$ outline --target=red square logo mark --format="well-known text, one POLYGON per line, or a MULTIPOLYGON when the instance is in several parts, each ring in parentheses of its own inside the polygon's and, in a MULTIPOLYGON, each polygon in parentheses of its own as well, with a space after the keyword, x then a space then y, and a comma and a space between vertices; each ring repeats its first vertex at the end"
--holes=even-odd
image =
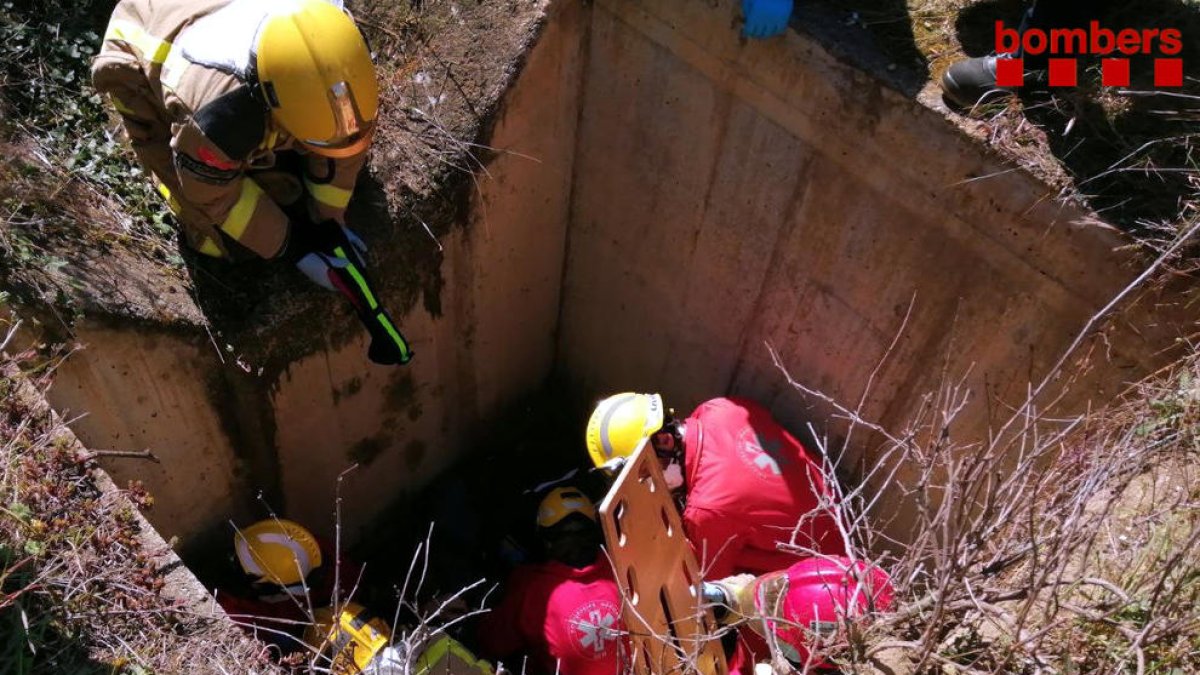
POLYGON ((1078 81, 1077 74, 1077 61, 1072 58, 1051 58, 1049 61, 1049 85, 1053 87, 1072 87, 1077 86, 1078 81))
POLYGON ((1130 63, 1128 59, 1114 58, 1102 60, 1102 85, 1108 87, 1126 87, 1130 86, 1130 63))
POLYGON ((1024 83, 1024 76, 1023 59, 1017 58, 1005 58, 1001 57, 996 60, 996 84, 1000 87, 1021 87, 1024 83))
POLYGON ((1174 58, 1160 58, 1155 60, 1155 87, 1183 87, 1183 63, 1182 59, 1174 58))

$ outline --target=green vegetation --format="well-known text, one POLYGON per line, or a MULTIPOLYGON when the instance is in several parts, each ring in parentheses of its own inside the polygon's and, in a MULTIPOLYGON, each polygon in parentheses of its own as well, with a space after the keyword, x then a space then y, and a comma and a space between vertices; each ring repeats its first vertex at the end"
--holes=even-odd
POLYGON ((71 283, 56 275, 76 251, 120 244, 180 264, 169 243, 174 236, 168 215, 124 145, 107 105, 91 88, 89 78, 90 57, 98 50, 108 3, 51 1, 33 7, 7 2, 0 5, 0 131, 0 249, 6 260, 0 282, 42 294, 55 283, 71 283))
POLYGON ((161 594, 172 568, 141 534, 144 523, 137 512, 152 507, 152 499, 138 482, 119 490, 97 471, 95 462, 41 398, 52 368, 43 368, 32 351, 0 359, 0 674, 51 673, 122 675, 209 672, 213 663, 223 662, 230 672, 273 672, 261 659, 261 646, 245 640, 236 628, 216 623, 161 594))
POLYGON ((118 649, 107 667, 93 660, 89 647, 95 636, 80 633, 93 630, 97 622, 110 623, 105 610, 147 608, 162 584, 145 553, 141 552, 133 516, 125 505, 108 503, 88 478, 89 468, 83 458, 75 455, 70 437, 56 434, 56 425, 22 390, 23 378, 10 368, 0 379, 0 436, 4 441, 0 464, 0 543, 0 635, 0 664, 13 673, 58 672, 106 672, 133 673, 146 671, 122 667, 118 649))

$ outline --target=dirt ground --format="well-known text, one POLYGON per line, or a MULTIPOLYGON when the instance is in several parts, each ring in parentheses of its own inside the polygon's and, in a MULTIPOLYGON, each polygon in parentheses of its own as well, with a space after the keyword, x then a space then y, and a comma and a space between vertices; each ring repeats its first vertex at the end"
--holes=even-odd
POLYGON ((1185 87, 1168 94, 1152 91, 1152 65, 1144 61, 1132 63, 1133 86, 1122 90, 1100 86, 1098 61, 1082 64, 1079 87, 1068 89, 1027 88, 1019 98, 998 101, 970 111, 952 111, 941 101, 940 77, 951 64, 965 57, 986 55, 994 49, 994 22, 1018 23, 1027 3, 1023 0, 816 0, 798 3, 792 28, 809 31, 831 49, 913 97, 942 110, 967 133, 1058 189, 1062 198, 1077 201, 1096 211, 1103 220, 1133 233, 1154 248, 1161 248, 1195 216, 1197 182, 1193 147, 1198 133, 1200 81, 1195 78, 1195 64, 1200 63, 1200 4, 1192 0, 1154 0, 1123 4, 1101 16, 1101 25, 1125 27, 1178 27, 1184 35, 1185 87))

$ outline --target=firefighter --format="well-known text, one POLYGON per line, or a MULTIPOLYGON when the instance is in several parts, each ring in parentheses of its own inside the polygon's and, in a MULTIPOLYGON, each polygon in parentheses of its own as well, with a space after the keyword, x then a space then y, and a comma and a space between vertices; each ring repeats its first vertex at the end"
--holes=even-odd
POLYGON ((790 542, 814 554, 845 555, 845 544, 837 526, 834 496, 826 482, 818 459, 806 450, 797 439, 780 426, 763 406, 745 399, 717 398, 701 404, 687 419, 677 419, 666 412, 659 394, 621 393, 600 401, 587 424, 586 445, 593 462, 600 467, 630 456, 647 437, 663 468, 667 484, 681 502, 684 529, 706 578, 721 578, 737 573, 763 574, 790 566, 798 556, 778 549, 777 542, 790 542))
POLYGON ((519 565, 511 575, 503 598, 498 606, 483 617, 479 631, 480 652, 489 658, 509 659, 513 672, 571 675, 615 675, 622 672, 623 630, 621 623, 621 598, 610 563, 601 547, 602 537, 594 504, 576 487, 559 487, 550 491, 540 502, 536 518, 538 537, 544 548, 546 561, 519 565), (530 659, 525 669, 510 660, 522 654, 530 659))
POLYGON ((136 155, 181 225, 185 241, 202 254, 233 260, 257 258, 287 260, 317 284, 347 296, 372 336, 370 358, 379 363, 405 363, 411 356, 408 346, 378 302, 365 275, 365 242, 345 225, 345 211, 376 127, 379 87, 364 38, 338 0, 119 0, 92 68, 93 84, 118 110, 136 155))
POLYGON ((372 614, 363 606, 350 601, 338 607, 330 606, 315 611, 312 622, 304 632, 304 642, 316 656, 313 660, 323 673, 327 671, 335 675, 355 675, 359 673, 384 670, 385 664, 393 654, 389 645, 392 638, 392 630, 384 620, 372 614))
POLYGON ((802 560, 785 569, 757 577, 742 575, 704 584, 704 598, 713 605, 716 618, 725 625, 739 625, 737 646, 729 662, 730 675, 751 675, 756 662, 770 661, 773 650, 781 655, 798 672, 822 671, 833 666, 819 655, 822 648, 832 646, 845 636, 851 624, 891 608, 894 592, 889 576, 877 566, 839 556, 821 556, 802 560))
POLYGON ((350 597, 359 579, 360 566, 338 557, 328 542, 320 541, 304 527, 290 520, 267 519, 237 531, 233 541, 233 554, 242 580, 217 591, 217 601, 230 616, 261 639, 280 648, 283 653, 293 652, 301 646, 297 640, 312 620, 312 611, 344 601, 350 597))
MULTIPOLYGON (((1011 95, 1015 90, 997 86, 997 60, 1010 57, 1006 55, 991 55, 964 59, 951 65, 941 78, 944 98, 956 107, 968 109, 999 96, 1011 95)), ((1098 20, 1117 3, 1112 0, 1092 0, 1088 2, 1079 2, 1075 0, 1030 0, 1020 21, 1019 32, 1023 34, 1027 29, 1079 28, 1086 26, 1090 20, 1098 20)), ((1022 57, 1024 71, 1043 71, 1049 66, 1046 54, 1028 55, 1017 53, 1016 57, 1022 57)))

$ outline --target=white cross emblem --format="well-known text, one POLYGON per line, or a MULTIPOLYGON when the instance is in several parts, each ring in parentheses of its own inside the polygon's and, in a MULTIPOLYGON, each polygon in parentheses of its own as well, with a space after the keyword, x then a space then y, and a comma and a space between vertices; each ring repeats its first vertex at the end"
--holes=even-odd
POLYGON ((782 476, 781 466, 790 463, 783 451, 783 438, 778 438, 769 440, 760 435, 753 428, 746 428, 741 435, 741 450, 743 461, 747 460, 762 474, 772 474, 776 476, 782 476))
POLYGON ((608 603, 590 603, 577 613, 571 622, 574 628, 580 632, 577 638, 581 647, 586 651, 590 651, 593 658, 597 658, 605 654, 610 644, 616 642, 618 635, 618 631, 616 627, 617 619, 615 608, 608 603))

